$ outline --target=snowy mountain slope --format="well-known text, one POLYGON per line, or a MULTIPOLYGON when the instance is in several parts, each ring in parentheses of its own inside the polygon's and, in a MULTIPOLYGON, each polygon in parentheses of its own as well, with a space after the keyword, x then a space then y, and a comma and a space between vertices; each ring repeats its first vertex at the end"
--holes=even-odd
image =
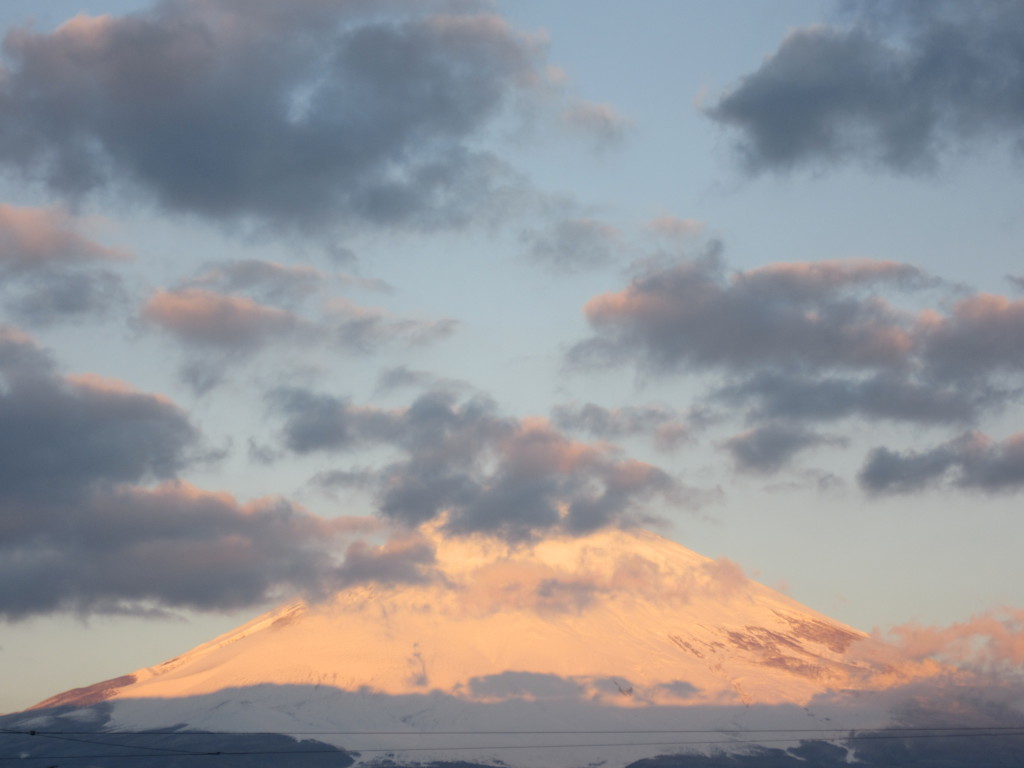
MULTIPOLYGON (((688 739, 676 734, 638 739, 616 731, 744 728, 837 727, 827 707, 805 708, 812 698, 828 691, 877 685, 900 675, 859 652, 870 645, 865 636, 749 579, 731 562, 710 560, 650 532, 604 531, 589 536, 514 547, 493 539, 435 539, 437 574, 426 583, 391 587, 353 587, 320 604, 293 603, 282 607, 165 663, 42 702, 39 707, 103 705, 114 728, 137 729, 183 724, 193 728, 284 733, 330 732, 316 738, 375 759, 384 752, 411 760, 465 760, 543 766, 597 762, 618 765, 682 748, 688 739), (585 733, 539 734, 553 730, 585 733)), ((878 726, 877 713, 844 710, 842 728, 878 726)))

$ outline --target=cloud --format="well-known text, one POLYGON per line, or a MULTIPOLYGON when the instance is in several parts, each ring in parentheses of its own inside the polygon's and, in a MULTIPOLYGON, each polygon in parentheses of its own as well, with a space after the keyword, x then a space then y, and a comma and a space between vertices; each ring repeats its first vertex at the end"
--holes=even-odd
POLYGON ((18 280, 8 282, 7 288, 16 285, 24 290, 15 293, 6 303, 13 317, 24 324, 35 327, 45 326, 65 321, 75 321, 107 315, 111 309, 120 305, 128 307, 128 298, 119 275, 103 269, 71 270, 46 269, 22 274, 18 280))
POLYGON ((472 389, 468 383, 460 380, 441 377, 426 371, 410 369, 408 366, 403 365, 385 369, 378 375, 375 388, 377 392, 386 392, 404 388, 462 391, 472 389))
POLYGON ((222 381, 230 364, 252 357, 268 347, 288 345, 293 352, 321 348, 366 354, 388 345, 419 346, 440 340, 453 334, 459 323, 451 318, 425 320, 395 316, 386 310, 362 306, 340 296, 327 297, 316 311, 302 306, 309 295, 326 290, 321 274, 307 267, 295 267, 254 260, 225 264, 173 288, 155 291, 141 309, 141 318, 175 338, 186 352, 181 377, 198 392, 205 392, 222 381), (227 293, 221 289, 246 290, 250 295, 227 293))
POLYGON ((1016 398, 1016 391, 1003 374, 1024 372, 1024 358, 1016 341, 1024 331, 1024 303, 989 294, 974 294, 954 301, 947 311, 901 309, 882 293, 898 295, 942 284, 908 264, 861 259, 773 264, 727 275, 721 255, 716 250, 696 260, 649 263, 625 289, 596 296, 588 301, 583 310, 595 334, 571 348, 567 359, 577 366, 619 365, 630 362, 658 374, 723 372, 727 377, 712 393, 714 401, 751 407, 748 416, 756 420, 831 421, 857 415, 874 419, 943 424, 968 423, 1016 398))
POLYGON ((683 413, 662 405, 632 406, 610 409, 591 403, 580 405, 556 405, 552 411, 552 420, 561 429, 574 432, 582 432, 597 438, 612 440, 639 435, 651 435, 658 450, 671 451, 692 438, 694 433, 704 427, 711 418, 710 412, 696 408, 683 413))
POLYGON ((922 272, 906 264, 865 260, 829 261, 772 265, 727 276, 716 245, 709 254, 699 259, 649 267, 623 291, 596 296, 585 304, 584 313, 597 335, 570 350, 570 360, 581 363, 636 360, 652 370, 668 372, 690 366, 748 370, 771 364, 868 369, 897 365, 910 351, 913 318, 876 296, 860 297, 858 291, 871 286, 912 287, 925 281, 922 272))
POLYGON ((692 219, 684 219, 666 214, 657 217, 650 222, 648 226, 650 230, 664 237, 676 240, 688 240, 701 234, 704 230, 704 224, 698 220, 692 219))
POLYGON ((211 289, 229 293, 244 293, 255 299, 269 304, 293 308, 299 306, 307 299, 319 293, 330 292, 333 285, 381 293, 389 293, 394 290, 386 281, 376 278, 369 278, 344 272, 326 273, 309 265, 299 264, 285 264, 257 259, 244 259, 215 264, 201 274, 182 283, 182 287, 211 289))
POLYGON ((0 204, 0 275, 3 279, 3 287, 8 296, 5 307, 20 321, 38 326, 51 324, 63 320, 102 315, 113 305, 124 300, 120 278, 109 270, 98 267, 98 263, 130 260, 130 255, 126 252, 100 244, 86 234, 87 225, 61 208, 32 208, 0 204))
POLYGON ((595 150, 603 151, 622 144, 631 125, 631 121, 619 114, 611 105, 580 101, 563 110, 562 118, 566 125, 591 137, 595 150))
POLYGON ((352 350, 368 352, 384 344, 395 343, 410 347, 431 343, 452 335, 458 327, 458 321, 451 318, 443 318, 435 320, 424 320, 396 317, 382 309, 362 306, 341 297, 335 297, 328 302, 324 329, 329 340, 342 347, 352 350))
POLYGON ((3 42, 6 65, 0 74, 0 104, 7 118, 0 130, 0 164, 71 200, 101 188, 146 195, 165 210, 194 214, 213 221, 251 223, 305 232, 355 224, 437 227, 466 223, 519 181, 496 157, 476 147, 488 124, 518 100, 547 87, 543 40, 514 31, 499 17, 440 5, 329 3, 305 0, 285 4, 164 0, 151 9, 122 16, 76 16, 50 33, 14 27, 3 42))
POLYGON ((716 391, 715 400, 734 405, 751 405, 750 417, 759 420, 834 421, 858 415, 872 419, 900 421, 924 424, 962 424, 971 422, 987 409, 996 406, 1011 394, 991 384, 978 383, 966 387, 960 382, 937 382, 934 378, 918 380, 897 372, 883 372, 861 376, 833 376, 811 373, 791 374, 780 370, 758 372, 723 386, 716 391))
POLYGON ((220 264, 184 284, 186 288, 211 288, 232 293, 242 291, 252 292, 257 299, 273 304, 296 305, 315 292, 329 277, 323 273, 307 265, 287 265, 256 259, 246 259, 220 264))
MULTIPOLYGON (((194 445, 198 435, 183 412, 164 398, 132 390, 126 386, 94 377, 63 377, 56 373, 51 359, 26 336, 7 327, 0 334, 0 376, 6 385, 0 392, 0 495, 16 502, 17 509, 37 498, 50 499, 74 498, 95 483, 113 484, 171 477, 185 464, 188 449, 194 445)), ((29 511, 23 508, 16 516, 26 526, 34 522, 21 516, 29 511)), ((13 526, 15 517, 7 517, 7 523, 13 526)))
POLYGON ((52 360, 22 332, 5 325, 0 328, 0 538, 0 618, 13 619, 61 611, 130 613, 179 608, 218 610, 252 606, 300 592, 314 599, 350 583, 373 580, 389 583, 423 580, 432 560, 432 547, 414 539, 400 538, 378 546, 354 543, 341 558, 336 551, 339 541, 367 530, 366 519, 320 518, 281 498, 265 498, 243 503, 227 494, 204 491, 180 480, 177 474, 199 458, 199 434, 182 410, 162 396, 141 392, 126 384, 90 374, 61 376, 52 360))
POLYGON ((363 290, 381 293, 390 293, 395 289, 386 281, 379 278, 369 278, 357 275, 346 273, 339 273, 334 276, 343 286, 357 288, 363 290))
MULTIPOLYGON (((500 415, 494 403, 478 395, 461 401, 453 391, 433 391, 420 396, 408 408, 391 410, 354 406, 345 399, 296 388, 275 390, 267 396, 270 409, 284 418, 282 440, 289 449, 298 453, 351 451, 377 445, 396 450, 401 458, 376 470, 377 511, 386 518, 410 527, 443 519, 446 531, 463 534, 484 532, 515 540, 529 539, 543 531, 582 534, 608 525, 631 525, 644 517, 643 504, 657 497, 681 505, 694 502, 690 490, 652 464, 620 458, 610 446, 572 441, 543 419, 516 419, 500 415)), ((343 473, 342 483, 352 479, 343 473)), ((361 470, 358 481, 366 481, 361 470)))
POLYGON ((974 431, 965 433, 946 443, 925 451, 896 451, 881 447, 871 451, 859 475, 859 482, 866 491, 875 494, 891 494, 913 492, 932 486, 949 486, 988 493, 1011 492, 1024 488, 1024 433, 1015 434, 1001 441, 994 440, 979 432, 974 431))
POLYGON ((413 575, 420 580, 416 560, 396 564, 372 550, 351 551, 354 561, 339 563, 331 548, 353 528, 348 520, 318 518, 282 499, 267 498, 241 504, 228 494, 206 492, 181 482, 170 482, 151 488, 126 485, 91 487, 70 505, 51 504, 46 510, 51 524, 5 538, 0 547, 0 616, 11 619, 60 611, 87 613, 133 612, 154 607, 219 611, 259 605, 269 600, 287 598, 298 592, 313 600, 354 581, 380 579, 392 582, 413 575))
POLYGON ((249 298, 229 295, 198 288, 183 288, 174 290, 159 290, 151 296, 142 310, 143 317, 189 345, 231 352, 242 352, 254 350, 276 339, 292 335, 299 329, 301 322, 296 315, 277 308, 260 304, 249 298))
POLYGON ((514 552, 509 556, 473 569, 466 579, 454 587, 458 590, 460 607, 471 615, 482 615, 496 612, 521 611, 545 614, 578 614, 589 606, 598 596, 610 592, 606 574, 570 572, 534 561, 517 559, 514 552))
POLYGON ((614 261, 617 252, 620 248, 618 233, 611 227, 589 218, 575 218, 556 221, 542 231, 527 231, 522 236, 522 241, 527 248, 526 254, 529 259, 558 272, 570 273, 604 266, 614 261))
POLYGON ((768 423, 732 437, 723 443, 723 447, 731 454, 737 468, 742 471, 764 474, 771 474, 779 471, 789 464, 796 454, 819 445, 843 445, 846 441, 816 433, 807 429, 782 423, 768 423))
POLYGON ((702 586, 709 594, 721 598, 728 598, 748 587, 749 581, 741 566, 725 557, 720 558, 703 563, 700 570, 704 578, 702 586))
POLYGON ((425 582, 431 578, 430 567, 435 564, 435 553, 433 545, 427 540, 416 536, 396 537, 381 545, 371 545, 361 541, 353 542, 346 550, 343 564, 336 570, 332 580, 339 588, 355 583, 371 582, 388 585, 425 582))
POLYGON ((373 408, 359 408, 352 405, 349 400, 300 388, 279 388, 269 393, 267 399, 272 410, 285 418, 283 433, 285 445, 291 451, 302 454, 318 451, 347 450, 366 443, 389 439, 394 433, 397 419, 395 413, 373 408))
POLYGON ((669 604, 684 605, 696 600, 725 602, 744 593, 750 583, 740 567, 726 558, 702 561, 693 568, 680 570, 635 553, 617 554, 594 543, 574 558, 561 564, 550 564, 537 551, 547 547, 560 551, 564 544, 556 535, 532 542, 514 541, 506 544, 507 550, 502 550, 500 543, 488 540, 487 545, 496 554, 491 560, 468 568, 458 576, 450 574, 446 583, 458 593, 460 607, 471 617, 497 612, 521 611, 545 614, 581 614, 594 606, 622 600, 631 603, 642 599, 661 605, 669 604))
MULTIPOLYGON (((640 371, 662 377, 686 376, 704 380, 703 409, 729 409, 746 421, 746 431, 721 442, 741 471, 772 473, 786 467, 797 453, 813 446, 843 444, 814 429, 813 424, 853 419, 969 429, 1020 400, 1024 357, 1019 341, 1024 335, 1024 301, 990 293, 973 293, 944 283, 905 263, 859 259, 771 264, 759 268, 728 272, 718 246, 713 244, 703 256, 687 260, 656 259, 639 264, 636 276, 623 289, 594 296, 583 308, 593 333, 567 350, 567 363, 578 369, 635 365, 640 371), (934 308, 922 308, 922 301, 938 292, 940 300, 934 308)), ((870 454, 860 474, 860 486, 873 493, 907 492, 946 482, 959 487, 990 491, 1020 488, 1015 437, 999 443, 972 432, 930 450, 900 452, 881 447, 870 454)), ((609 436, 637 426, 598 410, 574 412, 555 412, 564 427, 591 429, 609 436)))
POLYGON ((582 686, 572 679, 558 676, 553 674, 515 671, 506 671, 495 675, 473 677, 468 681, 470 694, 475 698, 487 700, 503 700, 512 699, 543 700, 576 699, 584 692, 582 686))
POLYGON ((874 631, 875 638, 896 646, 897 650, 916 662, 931 659, 978 671, 1009 672, 1024 672, 1024 611, 1002 609, 979 614, 963 622, 956 622, 944 627, 924 625, 914 622, 889 628, 886 632, 874 631))
POLYGON ((692 570, 675 570, 639 554, 613 555, 599 546, 563 567, 549 564, 535 558, 533 548, 561 546, 556 536, 533 542, 512 542, 507 552, 497 559, 469 569, 457 580, 449 579, 450 586, 458 592, 460 608, 472 616, 511 611, 535 612, 543 614, 580 614, 597 605, 618 599, 630 601, 642 599, 661 604, 687 604, 695 600, 725 601, 741 593, 750 582, 739 566, 725 558, 704 561, 692 570))
POLYGON ((19 207, 0 203, 0 268, 9 271, 31 270, 50 264, 70 264, 86 262, 127 260, 131 257, 127 252, 101 245, 84 233, 82 223, 74 218, 65 210, 59 207, 43 208, 19 207))
POLYGON ((1024 134, 1024 109, 1017 95, 1024 89, 1024 9, 1014 2, 942 1, 923 3, 862 2, 851 27, 815 26, 792 31, 773 55, 705 110, 707 116, 739 133, 738 149, 745 166, 753 172, 854 161, 898 172, 916 172, 934 167, 954 151, 995 139, 1020 144, 1024 134))
POLYGON ((990 294, 976 294, 956 302, 948 316, 927 317, 925 356, 936 371, 947 376, 968 378, 978 372, 1024 370, 1024 350, 1019 342, 1024 332, 1024 300, 1012 300, 1002 296, 990 294))

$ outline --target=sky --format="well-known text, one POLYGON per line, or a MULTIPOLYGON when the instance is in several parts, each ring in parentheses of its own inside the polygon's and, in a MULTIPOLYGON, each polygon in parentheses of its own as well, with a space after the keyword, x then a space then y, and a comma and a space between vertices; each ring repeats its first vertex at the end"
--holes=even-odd
POLYGON ((0 712, 167 659, 296 594, 315 599, 351 584, 429 579, 433 553, 409 533, 430 525, 450 536, 494 535, 518 544, 615 527, 648 527, 702 554, 735 562, 751 577, 851 626, 886 634, 995 618, 1005 641, 1023 601, 1024 227, 1024 4, 1017 2, 778 2, 513 3, 298 0, 7 1, 0 9, 0 483, 0 712))

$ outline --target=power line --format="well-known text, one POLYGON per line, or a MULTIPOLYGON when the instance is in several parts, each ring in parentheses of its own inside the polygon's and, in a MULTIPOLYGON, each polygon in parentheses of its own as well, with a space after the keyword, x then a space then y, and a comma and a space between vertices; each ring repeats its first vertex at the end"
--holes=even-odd
POLYGON ((201 730, 115 731, 16 730, 8 728, 0 728, 0 734, 39 735, 95 735, 99 733, 132 736, 198 736, 211 735, 234 736, 460 736, 485 735, 489 736, 574 735, 587 735, 613 733, 632 734, 705 733, 826 733, 864 731, 875 733, 900 733, 924 731, 1024 731, 1023 725, 883 726, 876 728, 852 728, 841 726, 806 728, 608 728, 543 730, 529 729, 416 731, 399 730, 297 731, 290 730, 274 731, 207 731, 201 730))
MULTIPOLYGON (((353 753, 381 754, 414 752, 489 751, 502 751, 519 749, 606 748, 650 747, 693 747, 751 745, 760 745, 793 742, 791 738, 710 740, 660 742, 621 742, 557 744, 453 745, 429 747, 394 747, 272 750, 222 750, 199 752, 156 747, 150 750, 164 750, 164 754, 145 753, 141 754, 83 755, 43 755, 27 757, 14 757, 0 756, 0 761, 23 759, 77 759, 150 758, 175 756, 184 757, 302 755, 353 753)), ((860 735, 852 734, 825 740, 867 741, 905 739, 970 738, 1024 736, 1024 728, 1000 727, 967 727, 961 728, 911 729, 894 729, 887 733, 870 732, 860 735), (913 733, 922 730, 933 730, 939 732, 925 733, 913 733)), ((763 729, 762 733, 792 733, 807 732, 800 729, 763 729)), ((95 745, 143 749, 147 747, 142 747, 92 741, 95 745)), ((7 735, 45 735, 38 733, 8 731, 7 735)), ((829 732, 819 729, 806 729, 813 732, 829 732)), ((524 732, 538 735, 544 732, 524 732)), ((599 731, 585 733, 609 733, 599 731)))

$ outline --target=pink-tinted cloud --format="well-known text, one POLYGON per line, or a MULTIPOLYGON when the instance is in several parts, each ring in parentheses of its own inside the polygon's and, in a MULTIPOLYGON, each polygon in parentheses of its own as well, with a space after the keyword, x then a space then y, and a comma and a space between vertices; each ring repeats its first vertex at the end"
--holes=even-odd
POLYGON ((127 252, 100 244, 86 234, 86 227, 62 208, 41 208, 19 207, 0 203, 0 269, 31 269, 59 263, 63 264, 102 261, 123 261, 131 258, 127 252))
POLYGON ((1024 346, 1019 342, 1024 336, 1024 300, 989 294, 977 294, 956 302, 949 315, 928 318, 924 330, 926 348, 924 353, 932 364, 942 372, 966 378, 984 374, 990 371, 1019 371, 1024 369, 1024 346))
POLYGON ((749 582, 739 565, 725 558, 704 563, 691 572, 666 571, 656 562, 637 554, 614 557, 611 561, 567 563, 565 568, 533 560, 529 555, 512 550, 506 557, 469 570, 462 579, 451 584, 459 593, 460 604, 471 613, 486 613, 509 610, 550 613, 577 613, 585 611, 593 602, 617 598, 642 599, 658 602, 688 603, 697 599, 728 600, 745 589, 749 582))
POLYGON ((869 370, 902 364, 913 347, 913 318, 877 296, 862 298, 847 292, 854 287, 877 284, 903 284, 918 277, 917 270, 900 264, 864 261, 799 265, 784 264, 734 274, 726 278, 722 261, 714 254, 703 259, 652 268, 637 277, 624 290, 595 296, 584 305, 584 313, 596 336, 572 349, 572 359, 580 363, 634 360, 657 371, 676 371, 692 366, 747 370, 766 365, 836 366, 854 370, 869 370))
MULTIPOLYGON (((786 469, 795 453, 816 445, 844 443, 809 427, 816 422, 834 422, 851 417, 970 428, 1020 395, 1015 377, 1024 372, 1024 301, 991 294, 966 295, 904 263, 863 259, 771 264, 758 268, 727 273, 718 244, 711 243, 704 256, 693 260, 645 262, 627 287, 592 297, 583 308, 593 334, 570 349, 568 361, 579 367, 631 364, 658 376, 714 377, 707 402, 736 409, 746 418, 746 430, 722 443, 741 469, 773 474, 786 469), (895 300, 911 291, 944 291, 955 301, 935 309, 904 308, 895 300)), ((930 451, 901 453, 882 448, 870 455, 860 480, 870 490, 920 489, 951 471, 955 485, 988 489, 1017 487, 1021 481, 1014 438, 994 447, 978 446, 963 437, 930 451)))
POLYGON ((963 622, 956 622, 946 626, 924 625, 914 622, 889 628, 885 633, 875 631, 876 638, 892 643, 899 651, 915 661, 931 659, 945 663, 982 670, 1024 672, 1024 610, 1002 609, 979 614, 963 622))
POLYGON ((722 557, 705 563, 701 567, 703 574, 707 579, 706 586, 712 593, 722 597, 729 597, 739 592, 748 586, 749 580, 741 566, 728 558, 722 557))
POLYGON ((590 137, 596 150, 606 150, 623 142, 632 124, 630 120, 622 115, 611 105, 581 101, 566 108, 562 114, 563 121, 572 129, 590 137))
POLYGON ((161 290, 152 295, 143 308, 143 317, 187 343, 233 351, 252 350, 274 340, 293 333, 300 327, 300 321, 295 315, 283 310, 260 304, 248 298, 228 295, 197 288, 187 288, 178 290, 161 290))
POLYGON ((671 239, 685 241, 700 235, 705 229, 704 223, 695 219, 686 219, 667 214, 663 214, 650 221, 648 225, 653 232, 671 239))
POLYGON ((277 305, 298 303, 314 293, 328 281, 328 275, 308 265, 289 265, 257 259, 249 259, 219 264, 185 283, 182 288, 199 288, 231 293, 249 291, 255 299, 277 305))
POLYGON ((20 321, 35 326, 51 325, 58 322, 102 316, 126 302, 119 275, 100 264, 131 259, 127 252, 100 244, 90 235, 91 222, 75 218, 62 208, 31 208, 0 204, 0 286, 6 310, 20 321))

